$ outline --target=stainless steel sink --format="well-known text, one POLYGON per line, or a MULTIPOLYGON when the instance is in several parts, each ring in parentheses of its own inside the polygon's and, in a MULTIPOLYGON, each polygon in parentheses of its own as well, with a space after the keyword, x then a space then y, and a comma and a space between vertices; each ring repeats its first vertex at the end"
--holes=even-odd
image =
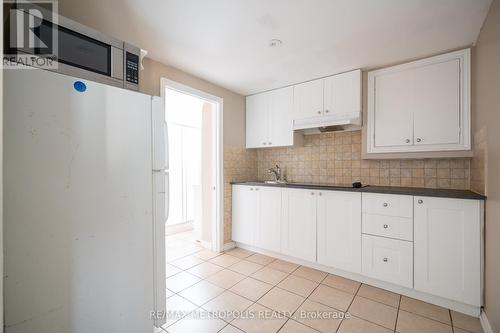
POLYGON ((269 184, 287 184, 287 182, 285 181, 267 180, 269 181, 265 181, 264 183, 269 184))

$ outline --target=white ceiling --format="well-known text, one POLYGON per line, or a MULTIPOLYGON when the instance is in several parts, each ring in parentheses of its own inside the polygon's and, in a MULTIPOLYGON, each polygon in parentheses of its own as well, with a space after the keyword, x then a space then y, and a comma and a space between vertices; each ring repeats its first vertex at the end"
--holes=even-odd
POLYGON ((60 13, 113 36, 130 42, 149 51, 149 57, 180 69, 244 95, 292 84, 357 68, 366 69, 403 61, 473 44, 476 40, 492 0, 206 0, 59 0, 60 13), (283 46, 271 49, 267 43, 274 38, 282 40, 283 46))

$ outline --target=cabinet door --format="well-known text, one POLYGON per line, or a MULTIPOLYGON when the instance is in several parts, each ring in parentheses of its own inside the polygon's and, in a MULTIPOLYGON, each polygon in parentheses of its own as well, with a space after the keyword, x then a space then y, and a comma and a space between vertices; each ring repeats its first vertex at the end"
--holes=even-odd
POLYGON ((367 276, 388 282, 404 286, 409 288, 413 288, 413 243, 411 242, 368 235, 362 235, 362 273, 367 276))
POLYGON ((387 147, 400 147, 413 145, 413 110, 410 102, 412 99, 412 86, 408 83, 412 81, 412 71, 398 71, 376 76, 373 80, 373 85, 368 93, 374 95, 370 100, 372 107, 373 136, 374 148, 387 147))
POLYGON ((317 202, 316 198, 317 196, 315 191, 298 189, 287 189, 283 191, 283 218, 282 225, 281 252, 286 255, 309 261, 316 262, 316 220, 317 202))
POLYGON ((254 245, 254 230, 259 218, 259 208, 258 191, 256 191, 254 187, 233 185, 232 188, 232 240, 238 242, 250 245, 254 245))
POLYGON ((453 59, 448 61, 421 67, 413 71, 413 98, 414 120, 414 141, 415 145, 435 145, 460 144, 460 59, 453 59))
POLYGON ((294 119, 301 119, 315 117, 323 115, 323 96, 324 80, 320 79, 300 84, 294 86, 294 119))
POLYGON ((276 252, 280 252, 281 244, 280 245, 281 233, 281 212, 282 192, 281 188, 263 187, 257 187, 256 190, 259 197, 259 218, 256 224, 255 238, 254 241, 256 247, 276 252))
POLYGON ((415 210, 414 233, 415 289, 420 291, 473 305, 480 306, 481 296, 481 247, 481 214, 480 201, 442 198, 414 197, 415 210))
POLYGON ((269 92, 269 117, 268 115, 269 136, 268 145, 275 146, 289 146, 293 145, 294 134, 293 131, 293 87, 288 87, 269 92))
POLYGON ((268 118, 269 98, 269 94, 259 94, 246 97, 246 148, 253 148, 266 147, 268 143, 268 118))
POLYGON ((361 269, 361 193, 338 192, 332 191, 322 191, 318 193, 317 204, 317 263, 356 273, 360 273, 361 269))
POLYGON ((356 112, 361 112, 361 69, 336 75, 326 78, 324 84, 324 115, 339 115, 356 112))

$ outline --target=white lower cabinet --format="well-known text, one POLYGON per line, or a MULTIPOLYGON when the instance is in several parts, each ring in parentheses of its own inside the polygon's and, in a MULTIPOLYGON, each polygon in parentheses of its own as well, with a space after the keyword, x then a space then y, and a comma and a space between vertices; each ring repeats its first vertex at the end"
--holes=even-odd
POLYGON ((280 251, 281 204, 281 188, 264 187, 240 185, 233 185, 233 191, 232 206, 233 211, 232 218, 232 237, 233 241, 255 246, 268 250, 278 252, 280 251))
POLYGON ((254 245, 260 248, 276 252, 280 252, 281 246, 280 242, 281 222, 281 218, 282 188, 265 187, 261 187, 257 189, 259 200, 259 218, 255 221, 256 225, 254 241, 254 245))
POLYGON ((357 273, 361 273, 361 193, 334 191, 322 191, 318 193, 317 202, 317 263, 327 266, 333 267, 344 270, 357 273))
POLYGON ((317 192, 313 190, 293 189, 287 189, 283 191, 283 200, 282 204, 283 208, 281 239, 281 250, 283 254, 312 262, 316 262, 316 240, 317 192))
POLYGON ((232 241, 248 244, 253 244, 255 224, 259 217, 259 205, 258 192, 255 191, 256 187, 243 185, 232 185, 232 241))
POLYGON ((477 306, 481 306, 481 202, 477 200, 466 200, 442 198, 414 197, 415 213, 414 223, 415 277, 415 289, 420 291, 477 306))
POLYGON ((405 287, 420 292, 479 308, 482 302, 481 294, 483 202, 479 200, 465 200, 459 199, 364 193, 241 185, 233 185, 232 222, 232 236, 234 241, 295 258, 405 287))
POLYGON ((413 288, 413 243, 410 242, 369 235, 362 235, 362 242, 363 246, 362 253, 362 273, 367 276, 410 288, 413 288))

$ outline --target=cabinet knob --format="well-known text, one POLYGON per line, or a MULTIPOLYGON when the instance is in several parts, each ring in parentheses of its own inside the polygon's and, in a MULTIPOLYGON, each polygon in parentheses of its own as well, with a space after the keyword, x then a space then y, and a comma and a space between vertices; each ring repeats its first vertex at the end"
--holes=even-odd
POLYGON ((318 115, 319 114, 323 113, 321 111, 317 111, 318 115))
POLYGON ((384 259, 383 257, 383 262, 388 262, 388 258, 386 256, 384 259))
POLYGON ((266 145, 268 143, 264 142, 263 141, 263 145, 266 145))
POLYGON ((388 203, 383 203, 383 207, 388 207, 388 203))
POLYGON ((421 200, 420 198, 418 201, 419 204, 422 204, 423 202, 422 198, 421 200))
POLYGON ((410 139, 406 139, 405 141, 406 143, 410 143, 411 140, 410 139))
POLYGON ((418 139, 415 141, 420 142, 423 140, 421 138, 416 138, 418 139))
POLYGON ((255 188, 250 188, 250 191, 253 191, 254 189, 255 188))
POLYGON ((325 110, 325 113, 329 113, 329 110, 325 110))
POLYGON ((320 192, 317 194, 320 196, 322 196, 322 193, 320 192))
POLYGON ((314 195, 314 192, 311 192, 311 195, 314 195))
POLYGON ((257 191, 259 191, 259 188, 254 189, 257 191))
POLYGON ((269 145, 273 144, 271 143, 273 142, 268 142, 269 145))
POLYGON ((385 223, 383 226, 384 229, 387 229, 388 227, 387 223, 386 225, 385 223))

